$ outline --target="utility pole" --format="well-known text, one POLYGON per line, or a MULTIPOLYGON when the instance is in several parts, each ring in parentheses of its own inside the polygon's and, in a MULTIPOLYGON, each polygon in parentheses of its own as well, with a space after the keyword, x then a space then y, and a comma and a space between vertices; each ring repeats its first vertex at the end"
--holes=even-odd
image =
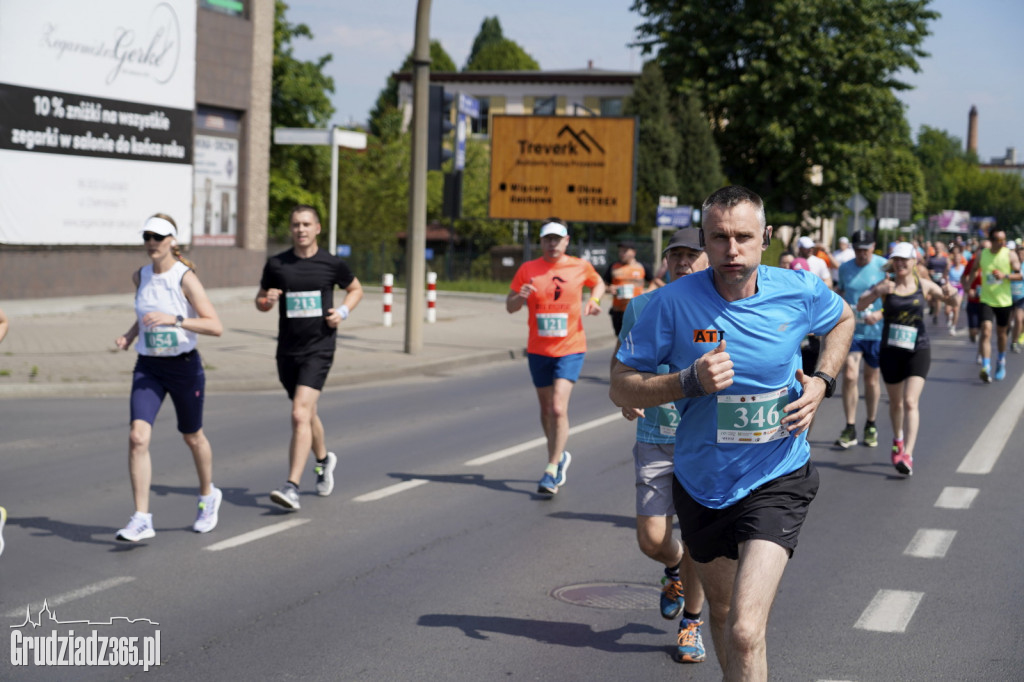
POLYGON ((404 351, 408 354, 416 354, 422 350, 423 304, 425 292, 425 252, 427 153, 430 58, 429 35, 429 19, 431 0, 418 0, 412 65, 413 69, 413 106, 411 163, 409 193, 409 211, 406 250, 406 320, 404 351))

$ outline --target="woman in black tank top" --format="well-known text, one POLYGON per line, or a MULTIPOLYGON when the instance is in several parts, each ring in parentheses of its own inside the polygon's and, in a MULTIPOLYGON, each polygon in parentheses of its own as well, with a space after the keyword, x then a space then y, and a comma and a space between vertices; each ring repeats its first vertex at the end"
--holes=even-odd
POLYGON ((858 310, 865 310, 878 298, 883 298, 883 318, 884 322, 879 364, 889 397, 889 412, 894 433, 891 460, 897 471, 908 476, 912 474, 914 449, 919 425, 918 403, 930 365, 930 348, 925 323, 925 312, 928 301, 955 301, 956 292, 947 282, 941 287, 930 280, 919 278, 916 269, 916 251, 912 245, 904 242, 896 245, 886 269, 891 271, 890 277, 876 284, 863 294, 858 303, 858 310))

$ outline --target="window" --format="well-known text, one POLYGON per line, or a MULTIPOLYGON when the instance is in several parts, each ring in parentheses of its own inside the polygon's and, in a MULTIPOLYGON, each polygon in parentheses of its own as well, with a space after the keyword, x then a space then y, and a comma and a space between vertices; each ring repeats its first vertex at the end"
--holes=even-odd
POLYGON ((479 104, 479 118, 471 119, 471 134, 488 135, 488 123, 490 104, 490 97, 477 97, 479 104))
POLYGON ((622 98, 602 98, 600 101, 600 112, 602 116, 610 116, 615 117, 622 116, 623 106, 623 102, 622 98))
POLYGON ((551 96, 549 97, 536 97, 534 101, 533 110, 534 115, 556 115, 557 96, 551 96))

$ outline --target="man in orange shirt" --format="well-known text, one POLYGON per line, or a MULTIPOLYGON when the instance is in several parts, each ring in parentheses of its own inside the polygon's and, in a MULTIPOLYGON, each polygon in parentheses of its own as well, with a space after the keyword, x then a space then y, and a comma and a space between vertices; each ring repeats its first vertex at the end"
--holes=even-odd
POLYGON ((603 277, 605 284, 610 286, 613 299, 609 313, 612 319, 613 327, 616 337, 620 334, 625 310, 631 300, 643 294, 651 280, 649 271, 636 257, 636 248, 633 242, 623 242, 618 244, 618 261, 609 266, 603 277))
POLYGON ((582 367, 586 346, 582 315, 600 315, 600 299, 605 291, 605 284, 591 264, 583 260, 566 254, 569 238, 566 223, 558 218, 549 218, 541 228, 540 237, 543 257, 521 264, 512 281, 505 306, 509 313, 515 313, 525 305, 528 311, 529 337, 527 350, 530 370, 541 408, 541 422, 548 444, 548 463, 538 485, 538 494, 553 496, 565 482, 571 455, 565 449, 569 430, 568 405, 572 390, 582 367), (584 287, 591 289, 591 298, 583 306, 582 295, 584 287))

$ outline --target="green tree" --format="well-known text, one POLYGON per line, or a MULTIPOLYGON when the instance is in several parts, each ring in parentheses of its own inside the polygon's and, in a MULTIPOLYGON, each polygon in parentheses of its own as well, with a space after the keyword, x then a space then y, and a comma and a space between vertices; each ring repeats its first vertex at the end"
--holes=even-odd
POLYGON ((849 195, 854 183, 854 163, 858 142, 884 140, 903 119, 902 107, 892 92, 910 87, 896 78, 901 70, 919 71, 918 58, 926 56, 921 46, 937 13, 927 9, 930 0, 786 0, 723 3, 711 0, 636 0, 633 7, 644 19, 638 30, 644 50, 656 52, 669 84, 701 96, 730 181, 750 186, 777 208, 794 212, 829 212, 849 195), (806 179, 816 164, 825 168, 825 183, 815 187, 806 179))
POLYGON ((650 61, 644 65, 640 78, 635 81, 632 95, 624 102, 623 112, 625 116, 635 116, 639 118, 638 146, 636 151, 637 159, 636 224, 642 226, 653 226, 655 222, 658 200, 661 195, 679 195, 679 186, 677 174, 681 142, 679 134, 673 125, 668 96, 661 70, 656 62, 650 61))
MULTIPOLYGON (((271 127, 326 127, 334 111, 328 93, 334 93, 333 79, 323 73, 323 69, 333 58, 327 54, 312 62, 297 60, 293 53, 292 41, 299 38, 312 39, 313 35, 306 24, 291 24, 285 17, 287 6, 285 2, 277 0, 275 4, 274 55, 272 71, 271 127)), ((287 238, 289 212, 296 203, 304 203, 317 207, 324 216, 329 186, 329 153, 323 147, 305 146, 271 145, 270 160, 268 235, 273 239, 287 238)))
POLYGON ((913 150, 921 165, 928 194, 928 201, 924 208, 925 214, 934 215, 945 209, 955 209, 959 187, 959 180, 966 175, 973 161, 963 147, 961 140, 944 131, 922 125, 913 150))
POLYGON ((484 44, 466 66, 466 71, 540 71, 539 63, 513 40, 503 39, 499 41, 484 44))
MULTIPOLYGON (((402 114, 398 107, 398 81, 393 75, 389 75, 385 85, 378 96, 373 109, 370 113, 369 128, 370 133, 378 138, 392 140, 401 134, 402 114)), ((453 72, 457 70, 455 63, 445 50, 439 41, 431 40, 430 45, 431 64, 429 69, 433 72, 453 72)), ((399 73, 412 72, 413 55, 411 50, 398 70, 399 73)))
POLYGON ((468 65, 473 61, 484 46, 490 44, 500 42, 504 39, 503 31, 497 16, 483 19, 480 30, 475 38, 466 62, 465 70, 469 70, 468 65))
POLYGON ((717 189, 725 185, 726 181, 722 171, 720 152, 715 142, 710 123, 706 116, 698 95, 694 93, 681 93, 673 97, 672 108, 674 127, 679 132, 680 142, 677 169, 679 203, 700 207, 705 198, 717 189))

